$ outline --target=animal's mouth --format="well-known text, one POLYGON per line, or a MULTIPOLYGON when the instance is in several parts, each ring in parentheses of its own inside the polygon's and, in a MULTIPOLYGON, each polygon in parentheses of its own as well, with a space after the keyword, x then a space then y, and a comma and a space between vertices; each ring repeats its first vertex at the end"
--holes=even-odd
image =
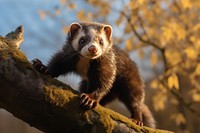
POLYGON ((84 55, 81 54, 82 57, 85 57, 91 59, 95 59, 100 57, 101 55, 101 53, 99 52, 95 53, 91 54, 93 53, 84 54, 84 55))

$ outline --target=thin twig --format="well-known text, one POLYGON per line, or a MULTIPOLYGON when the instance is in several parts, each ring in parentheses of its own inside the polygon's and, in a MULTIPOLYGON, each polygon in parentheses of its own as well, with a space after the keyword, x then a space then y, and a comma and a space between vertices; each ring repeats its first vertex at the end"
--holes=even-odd
POLYGON ((158 45, 153 42, 149 41, 151 40, 146 40, 140 36, 140 35, 135 28, 131 21, 131 19, 125 12, 121 11, 122 15, 124 15, 124 16, 127 20, 127 21, 129 24, 132 30, 138 39, 143 42, 143 43, 148 44, 159 50, 162 50, 163 48, 158 46, 158 45))

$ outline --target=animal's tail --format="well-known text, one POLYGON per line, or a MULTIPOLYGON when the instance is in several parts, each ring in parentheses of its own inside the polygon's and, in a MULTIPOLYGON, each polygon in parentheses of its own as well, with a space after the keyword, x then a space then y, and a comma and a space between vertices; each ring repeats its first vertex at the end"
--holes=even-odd
POLYGON ((142 106, 142 115, 144 126, 146 126, 152 128, 156 128, 156 122, 153 116, 148 107, 144 104, 142 106))

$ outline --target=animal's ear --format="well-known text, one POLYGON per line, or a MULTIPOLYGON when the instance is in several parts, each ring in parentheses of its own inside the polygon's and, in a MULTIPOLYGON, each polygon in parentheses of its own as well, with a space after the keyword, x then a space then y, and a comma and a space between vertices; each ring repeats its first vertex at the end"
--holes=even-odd
POLYGON ((108 39, 111 40, 112 34, 112 27, 109 25, 107 25, 103 27, 103 29, 105 32, 108 39))
POLYGON ((78 32, 78 30, 82 28, 82 27, 79 23, 75 22, 74 22, 70 25, 69 32, 69 36, 72 37, 78 32))

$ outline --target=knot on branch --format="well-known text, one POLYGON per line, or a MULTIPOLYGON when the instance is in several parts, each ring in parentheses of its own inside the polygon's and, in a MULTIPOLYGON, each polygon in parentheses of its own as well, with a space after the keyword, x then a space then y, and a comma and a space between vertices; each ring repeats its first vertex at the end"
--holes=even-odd
POLYGON ((24 29, 22 25, 20 25, 20 26, 16 28, 16 30, 11 32, 6 35, 4 39, 6 39, 6 41, 7 41, 13 45, 14 45, 18 48, 19 48, 21 44, 24 40, 23 33, 24 35, 24 29))

